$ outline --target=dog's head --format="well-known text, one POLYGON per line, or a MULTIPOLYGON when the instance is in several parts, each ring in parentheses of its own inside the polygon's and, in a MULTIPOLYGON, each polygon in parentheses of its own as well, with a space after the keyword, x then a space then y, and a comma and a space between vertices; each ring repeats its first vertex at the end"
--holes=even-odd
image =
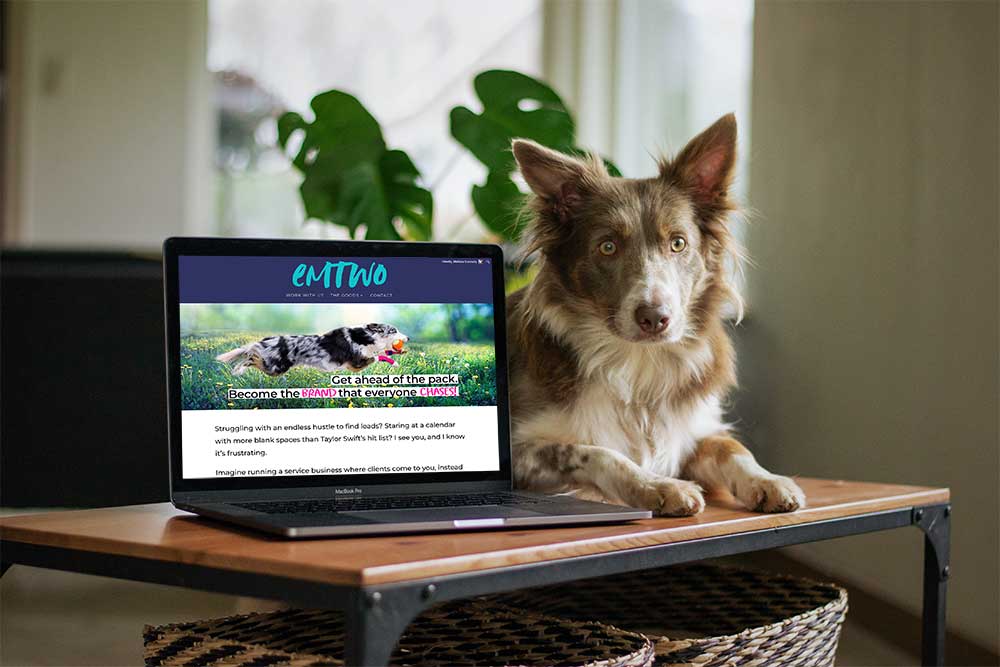
POLYGON ((401 332, 393 325, 381 323, 369 323, 364 328, 375 340, 378 347, 383 350, 390 350, 398 342, 406 343, 410 338, 401 332))
POLYGON ((527 232, 526 252, 540 251, 543 261, 539 279, 557 286, 548 293, 594 326, 601 326, 626 341, 676 343, 699 333, 707 319, 716 315, 726 299, 736 297, 727 281, 726 257, 738 255, 738 249, 727 228, 727 217, 736 208, 728 195, 735 159, 736 121, 730 113, 695 138, 672 160, 661 160, 658 177, 649 179, 612 178, 599 159, 570 157, 525 140, 514 140, 513 152, 522 173, 534 194, 529 205, 535 217, 527 232))

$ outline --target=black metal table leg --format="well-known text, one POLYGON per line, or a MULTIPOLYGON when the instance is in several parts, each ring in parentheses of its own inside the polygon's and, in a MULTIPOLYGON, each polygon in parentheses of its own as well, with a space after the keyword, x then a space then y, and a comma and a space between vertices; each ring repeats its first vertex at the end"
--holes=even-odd
POLYGON ((946 623, 946 600, 947 584, 950 573, 950 505, 937 505, 914 509, 913 521, 925 533, 922 627, 921 644, 922 666, 944 666, 944 658, 946 623))
POLYGON ((346 612, 345 662, 348 667, 375 667, 388 664, 393 650, 407 626, 422 609, 431 596, 426 593, 416 598, 413 589, 380 590, 358 590, 346 612))

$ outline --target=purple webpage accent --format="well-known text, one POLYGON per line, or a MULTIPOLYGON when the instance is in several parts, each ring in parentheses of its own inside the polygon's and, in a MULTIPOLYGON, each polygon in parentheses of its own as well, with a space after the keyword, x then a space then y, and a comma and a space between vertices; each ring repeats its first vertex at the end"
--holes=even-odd
POLYGON ((179 300, 183 303, 493 303, 492 267, 490 258, 356 257, 266 257, 192 256, 178 257, 179 300))

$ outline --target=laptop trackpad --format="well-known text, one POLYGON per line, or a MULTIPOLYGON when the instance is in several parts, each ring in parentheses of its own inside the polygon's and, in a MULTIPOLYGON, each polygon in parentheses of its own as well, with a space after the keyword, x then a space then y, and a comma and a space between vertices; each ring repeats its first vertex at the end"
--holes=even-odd
POLYGON ((538 512, 518 508, 499 506, 474 506, 470 507, 432 508, 371 510, 341 513, 347 515, 377 521, 382 523, 390 522, 456 521, 488 519, 499 519, 519 517, 538 516, 538 512))

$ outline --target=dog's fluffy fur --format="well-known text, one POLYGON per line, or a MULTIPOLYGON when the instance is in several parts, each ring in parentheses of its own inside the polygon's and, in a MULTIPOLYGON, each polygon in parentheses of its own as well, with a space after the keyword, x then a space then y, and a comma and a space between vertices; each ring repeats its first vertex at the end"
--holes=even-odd
POLYGON ((538 274, 532 284, 511 296, 508 306, 515 485, 541 492, 573 491, 670 515, 693 515, 704 508, 703 488, 722 487, 751 509, 770 512, 792 511, 804 505, 804 494, 791 479, 767 472, 731 433, 723 417, 723 400, 736 381, 734 352, 723 323, 723 307, 739 298, 728 282, 728 263, 739 258, 739 249, 726 224, 735 206, 728 193, 735 159, 736 119, 728 114, 689 143, 674 160, 662 160, 656 179, 611 178, 600 159, 580 159, 557 153, 529 141, 515 140, 512 151, 532 192, 526 253, 537 252, 538 274))
POLYGON ((296 365, 310 366, 326 371, 359 371, 376 361, 380 354, 393 354, 392 345, 398 341, 406 342, 408 337, 389 324, 372 323, 361 327, 341 327, 320 335, 303 335, 271 336, 219 355, 215 359, 229 365, 232 375, 241 375, 246 369, 253 367, 270 376, 280 376, 296 365))

